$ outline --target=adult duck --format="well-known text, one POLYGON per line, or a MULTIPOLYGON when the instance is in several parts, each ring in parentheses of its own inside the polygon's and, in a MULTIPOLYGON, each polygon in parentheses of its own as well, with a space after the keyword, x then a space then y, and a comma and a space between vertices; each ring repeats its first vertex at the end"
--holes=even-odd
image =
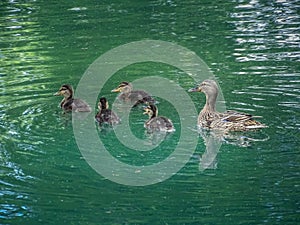
POLYGON ((187 91, 192 92, 203 92, 206 96, 206 102, 198 117, 198 123, 199 127, 203 128, 220 130, 229 131, 242 131, 253 130, 267 127, 267 126, 255 120, 256 117, 246 113, 233 111, 228 111, 221 113, 216 111, 216 101, 218 94, 218 87, 217 83, 213 80, 207 80, 203 81, 198 87, 192 88, 187 91))

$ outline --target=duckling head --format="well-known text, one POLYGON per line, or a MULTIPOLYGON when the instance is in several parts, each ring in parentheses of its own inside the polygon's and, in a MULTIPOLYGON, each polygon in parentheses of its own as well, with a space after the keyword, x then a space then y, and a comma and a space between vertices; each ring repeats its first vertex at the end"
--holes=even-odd
POLYGON ((144 113, 142 114, 149 115, 149 118, 152 118, 157 117, 158 113, 158 110, 156 106, 152 104, 147 105, 149 106, 144 107, 144 113))
POLYGON ((73 94, 73 88, 72 86, 68 84, 63 84, 65 85, 62 85, 58 91, 53 95, 58 96, 64 96, 66 98, 72 98, 73 94))
POLYGON ((124 81, 120 83, 118 87, 112 90, 111 92, 122 92, 127 93, 132 91, 132 84, 128 82, 124 81))
POLYGON ((109 105, 107 99, 105 97, 101 97, 98 103, 98 108, 99 110, 108 109, 109 107, 109 105))

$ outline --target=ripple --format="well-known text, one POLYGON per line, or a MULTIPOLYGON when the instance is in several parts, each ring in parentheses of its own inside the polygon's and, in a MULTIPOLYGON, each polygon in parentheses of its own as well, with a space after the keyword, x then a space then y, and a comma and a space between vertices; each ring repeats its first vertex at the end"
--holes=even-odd
POLYGON ((72 11, 84 11, 88 9, 85 7, 74 7, 67 10, 72 11))
POLYGON ((23 217, 30 214, 31 212, 30 208, 21 202, 28 199, 29 195, 23 192, 26 185, 30 183, 34 178, 34 177, 25 174, 21 167, 17 164, 13 162, 11 158, 11 154, 6 150, 2 144, 0 146, 0 158, 1 176, 0 183, 2 187, 1 189, 0 196, 5 199, 5 203, 0 204, 0 219, 12 219, 18 217, 23 217), (22 192, 17 191, 21 186, 22 192), (17 199, 20 204, 15 203, 17 199))
POLYGON ((31 211, 29 207, 24 205, 20 206, 13 204, 0 204, 0 218, 3 219, 7 220, 14 219, 17 217, 23 217, 27 215, 31 211))
POLYGON ((272 61, 300 61, 300 54, 299 50, 300 42, 299 26, 300 17, 296 9, 297 2, 292 1, 287 4, 281 3, 274 4, 262 3, 254 1, 250 1, 254 4, 241 4, 236 7, 236 11, 229 16, 234 20, 230 22, 235 25, 234 35, 236 38, 236 46, 237 46, 233 55, 238 62, 249 62, 253 61, 257 62, 272 61), (270 33, 269 27, 274 26, 276 27, 270 33))
MULTIPOLYGON (((1 151, 0 154, 0 165, 2 169, 2 174, 5 174, 6 176, 14 178, 15 180, 22 181, 29 181, 35 178, 33 177, 25 174, 23 170, 18 164, 14 163, 11 159, 11 155, 1 144, 0 146, 1 151)), ((6 185, 9 186, 14 186, 14 184, 11 184, 9 181, 1 180, 1 183, 6 185)))
POLYGON ((289 108, 293 108, 300 109, 300 105, 298 100, 298 102, 284 102, 284 101, 280 103, 277 105, 284 106, 289 108))

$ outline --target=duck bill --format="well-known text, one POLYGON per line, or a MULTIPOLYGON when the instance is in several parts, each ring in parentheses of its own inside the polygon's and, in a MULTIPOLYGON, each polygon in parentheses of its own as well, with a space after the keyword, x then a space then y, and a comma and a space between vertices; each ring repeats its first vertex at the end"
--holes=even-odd
POLYGON ((201 92, 201 89, 197 87, 196 87, 189 89, 188 92, 201 92))
POLYGON ((57 96, 58 96, 62 95, 60 91, 58 91, 52 95, 57 96))
POLYGON ((112 90, 110 91, 112 92, 120 92, 120 88, 116 88, 112 90))

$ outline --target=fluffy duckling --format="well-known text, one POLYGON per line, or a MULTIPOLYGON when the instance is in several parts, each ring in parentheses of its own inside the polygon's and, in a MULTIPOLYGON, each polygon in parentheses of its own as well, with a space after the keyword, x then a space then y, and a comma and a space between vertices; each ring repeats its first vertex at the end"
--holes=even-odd
POLYGON ((89 112, 91 111, 91 107, 84 101, 80 99, 74 99, 73 96, 74 91, 72 86, 68 84, 65 84, 60 87, 60 89, 53 95, 58 96, 62 96, 64 97, 60 104, 60 106, 64 111, 69 112, 67 111, 85 112, 89 112))
POLYGON ((156 106, 152 104, 150 104, 144 108, 144 113, 142 114, 147 114, 149 117, 149 119, 144 123, 144 127, 150 132, 158 131, 163 132, 174 132, 175 130, 175 129, 171 120, 165 117, 159 116, 158 115, 158 110, 156 106))
POLYGON ((107 100, 105 97, 101 97, 103 98, 100 98, 98 105, 99 112, 96 114, 95 118, 97 122, 101 125, 103 124, 116 125, 120 123, 120 119, 112 110, 108 109, 109 107, 109 105, 107 100))
POLYGON ((120 83, 118 87, 112 90, 111 92, 120 92, 118 99, 124 102, 131 103, 135 104, 134 105, 134 107, 142 103, 155 103, 155 100, 146 92, 142 90, 133 90, 132 84, 124 81, 120 83))
POLYGON ((200 113, 198 117, 198 125, 203 128, 223 130, 226 131, 244 131, 263 128, 267 127, 267 126, 253 119, 256 118, 249 114, 233 111, 228 111, 221 113, 216 111, 216 101, 218 93, 218 88, 217 83, 213 80, 205 80, 197 87, 189 89, 189 92, 203 92, 206 96, 206 103, 200 113))

